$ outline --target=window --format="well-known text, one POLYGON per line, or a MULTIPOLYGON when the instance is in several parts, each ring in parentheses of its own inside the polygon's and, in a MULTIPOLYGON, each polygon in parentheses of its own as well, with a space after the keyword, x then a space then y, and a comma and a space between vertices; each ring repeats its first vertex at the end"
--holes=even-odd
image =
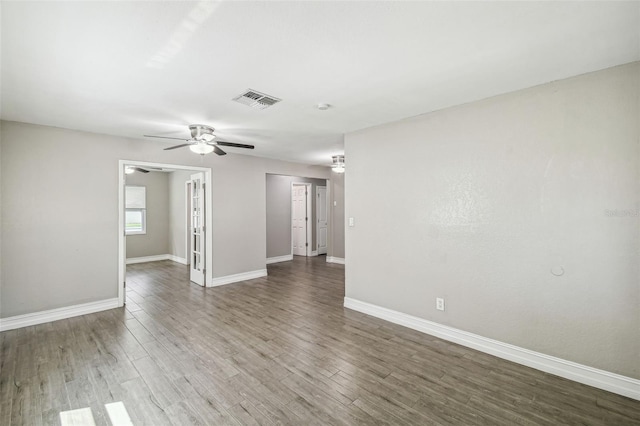
POLYGON ((125 234, 127 235, 146 234, 146 188, 142 186, 125 186, 125 234))

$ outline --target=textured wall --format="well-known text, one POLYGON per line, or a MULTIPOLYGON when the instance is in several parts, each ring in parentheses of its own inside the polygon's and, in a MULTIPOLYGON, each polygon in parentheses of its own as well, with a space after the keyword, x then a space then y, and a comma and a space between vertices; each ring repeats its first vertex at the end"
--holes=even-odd
POLYGON ((640 379, 640 331, 639 230, 640 184, 639 173, 640 63, 634 63, 404 120, 346 135, 346 217, 355 217, 355 228, 346 228, 347 296, 529 349, 640 379), (446 312, 435 310, 435 297, 446 298, 446 312), (393 150, 393 163, 389 163, 389 150, 393 150))

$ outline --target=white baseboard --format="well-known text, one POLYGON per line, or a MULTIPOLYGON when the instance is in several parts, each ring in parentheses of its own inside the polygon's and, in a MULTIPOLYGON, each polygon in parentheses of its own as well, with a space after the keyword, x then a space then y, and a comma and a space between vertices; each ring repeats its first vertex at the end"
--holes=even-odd
POLYGON ((266 260, 266 264, 269 264, 282 262, 289 261, 293 260, 293 256, 292 254, 291 254, 280 256, 268 258, 266 260))
POLYGON ((60 308, 21 315, 0 319, 0 332, 30 326, 36 325, 59 320, 98 312, 118 307, 118 298, 113 298, 100 301, 81 304, 60 308))
POLYGON ((134 258, 126 258, 126 264, 133 264, 151 262, 167 260, 171 260, 183 264, 187 265, 187 261, 185 258, 181 258, 170 254, 164 254, 160 255, 147 256, 134 258))
POLYGON ((328 263, 345 264, 345 259, 343 258, 335 257, 331 256, 327 256, 326 258, 326 262, 328 263))
POLYGON ((127 258, 126 260, 126 264, 133 264, 151 262, 157 261, 168 260, 170 255, 166 254, 162 254, 164 255, 144 256, 145 257, 127 258))
POLYGON ((172 260, 173 261, 181 264, 186 265, 188 264, 186 258, 182 258, 174 255, 166 255, 168 256, 168 260, 172 260))
POLYGON ((318 251, 316 250, 314 251, 312 251, 310 255, 310 257, 318 256, 318 251))
POLYGON ((258 270, 242 273, 213 278, 214 279, 205 286, 212 287, 224 285, 246 280, 264 277, 267 276, 267 269, 258 270))
POLYGON ((638 400, 640 400, 640 380, 620 375, 540 353, 484 337, 430 321, 361 301, 344 297, 344 307, 379 318, 431 335, 505 359, 581 383, 638 400))

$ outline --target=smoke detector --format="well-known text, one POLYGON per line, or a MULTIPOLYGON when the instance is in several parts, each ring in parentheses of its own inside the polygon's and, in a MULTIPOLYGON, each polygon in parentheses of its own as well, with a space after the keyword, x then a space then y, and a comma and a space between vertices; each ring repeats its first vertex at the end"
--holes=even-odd
POLYGON ((259 109, 265 109, 281 101, 281 99, 256 91, 257 90, 248 89, 248 90, 232 99, 235 101, 248 106, 259 109))

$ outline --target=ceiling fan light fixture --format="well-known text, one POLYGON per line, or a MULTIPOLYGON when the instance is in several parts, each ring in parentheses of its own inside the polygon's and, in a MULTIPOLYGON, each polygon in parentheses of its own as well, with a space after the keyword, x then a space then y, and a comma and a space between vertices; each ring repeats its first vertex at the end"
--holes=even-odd
POLYGON ((210 142, 214 140, 215 139, 215 135, 209 133, 205 133, 201 135, 200 140, 202 140, 206 142, 210 142))
POLYGON ((198 143, 196 144, 190 145, 189 148, 192 152, 202 155, 208 154, 214 151, 214 147, 205 143, 198 143))
POLYGON ((344 155, 336 155, 331 157, 333 162, 332 167, 332 171, 336 173, 344 173, 345 171, 345 162, 344 155))

